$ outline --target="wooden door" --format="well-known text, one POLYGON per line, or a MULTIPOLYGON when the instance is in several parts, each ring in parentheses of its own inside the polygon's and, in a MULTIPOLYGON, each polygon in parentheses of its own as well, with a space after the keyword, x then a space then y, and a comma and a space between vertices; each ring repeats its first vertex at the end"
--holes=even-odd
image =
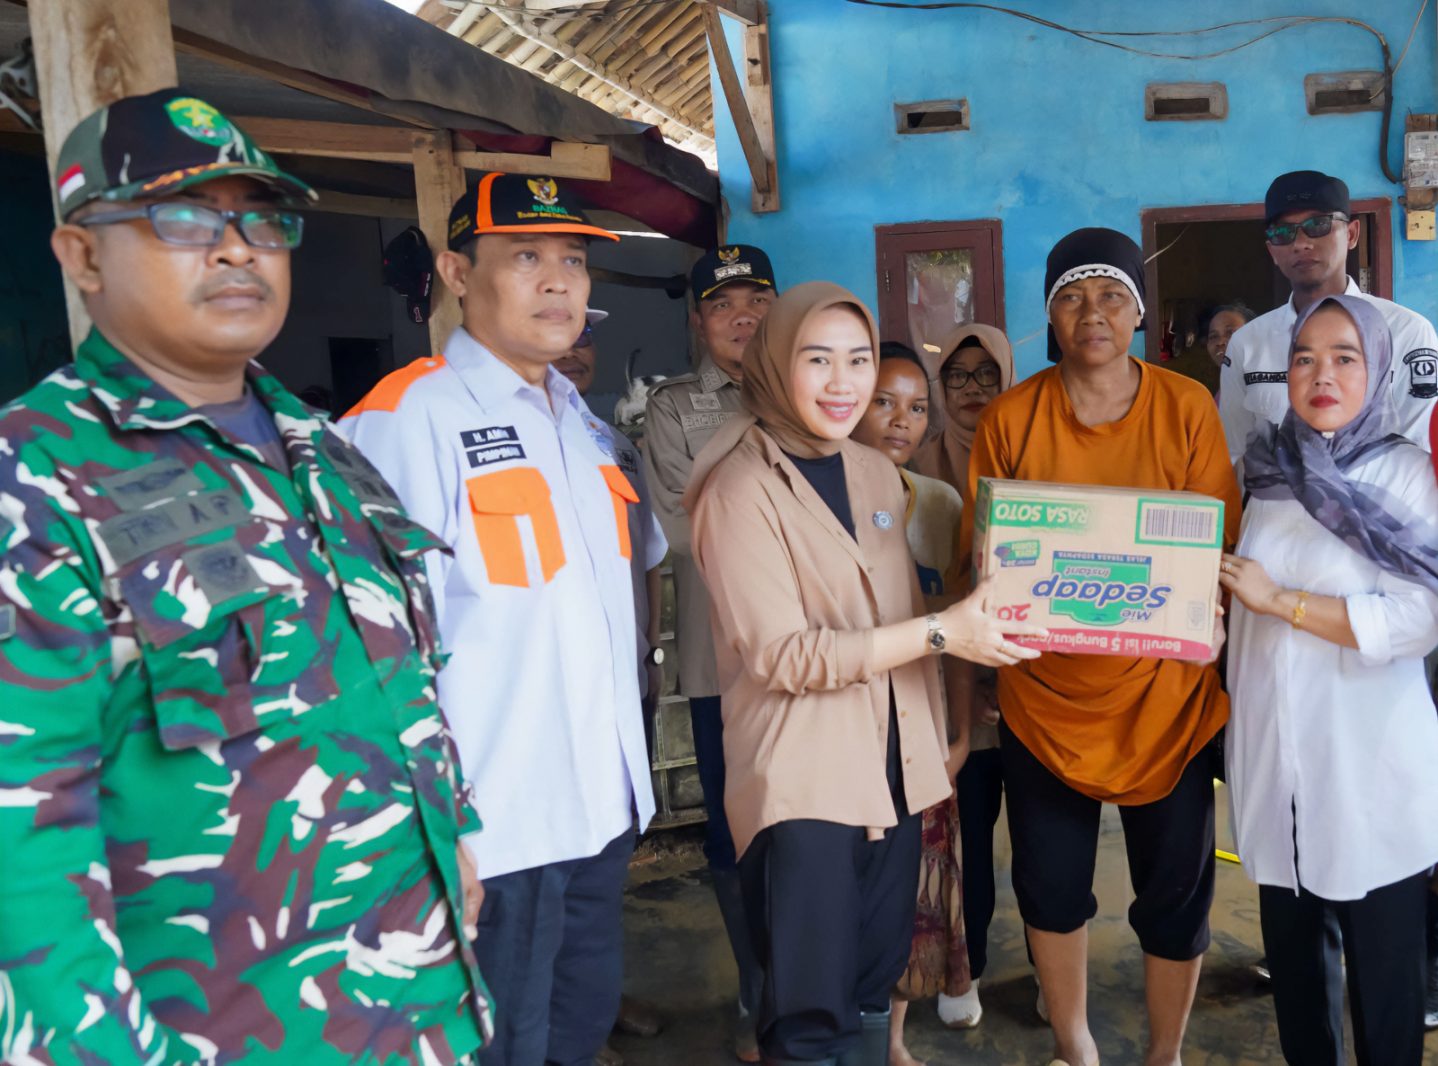
POLYGON ((975 220, 876 226, 876 257, 880 329, 883 339, 902 341, 920 352, 925 344, 936 345, 959 324, 975 321, 1004 328, 1002 229, 999 220, 975 220))

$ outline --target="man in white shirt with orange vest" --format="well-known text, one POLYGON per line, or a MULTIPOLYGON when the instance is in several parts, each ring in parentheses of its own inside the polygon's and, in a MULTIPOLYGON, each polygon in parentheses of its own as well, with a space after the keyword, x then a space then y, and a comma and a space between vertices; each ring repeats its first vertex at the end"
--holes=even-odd
POLYGON ((566 354, 586 322, 588 240, 617 237, 589 223, 569 190, 553 179, 489 173, 457 202, 450 216, 449 250, 436 257, 436 272, 462 302, 463 321, 441 353, 388 375, 339 425, 393 484, 414 519, 440 534, 454 553, 427 557, 448 663, 439 675, 439 692, 487 828, 473 855, 486 888, 476 949, 496 1000, 496 1036, 482 1061, 499 1066, 588 1066, 604 1042, 618 1009, 622 969, 622 890, 634 839, 655 811, 639 701, 629 515, 637 494, 617 463, 609 433, 553 363, 566 354))

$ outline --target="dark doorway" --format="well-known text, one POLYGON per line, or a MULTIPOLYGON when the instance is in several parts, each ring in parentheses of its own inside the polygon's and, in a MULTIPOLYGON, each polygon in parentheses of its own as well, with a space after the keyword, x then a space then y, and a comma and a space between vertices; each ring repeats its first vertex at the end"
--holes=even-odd
POLYGON ((876 227, 876 258, 880 330, 883 339, 901 341, 921 352, 925 344, 936 346, 958 325, 973 321, 1004 328, 1002 228, 998 220, 971 221, 914 223, 876 227))
POLYGON ((332 338, 328 339, 333 390, 331 411, 335 417, 341 416, 365 396, 382 377, 394 369, 392 338, 332 338))
MULTIPOLYGON (((1144 356, 1152 362, 1193 353, 1204 345, 1198 330, 1204 312, 1217 305, 1240 301, 1261 315, 1286 301, 1291 293, 1287 282, 1275 268, 1264 245, 1263 204, 1243 204, 1143 210, 1142 221, 1149 312, 1144 356)), ((1386 197, 1353 201, 1353 216, 1361 222, 1361 234, 1357 247, 1350 252, 1348 270, 1363 291, 1391 299, 1392 285, 1391 203, 1386 197)))

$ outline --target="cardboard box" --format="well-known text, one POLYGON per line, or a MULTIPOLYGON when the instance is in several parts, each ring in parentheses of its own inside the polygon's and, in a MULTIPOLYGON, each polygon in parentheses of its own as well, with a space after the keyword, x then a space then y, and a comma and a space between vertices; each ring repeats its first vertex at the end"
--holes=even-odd
POLYGON ((1200 660, 1209 654, 1218 589, 1217 579, 1222 547, 1224 503, 1196 493, 1070 485, 980 478, 974 516, 974 564, 980 576, 995 576, 994 601, 1001 617, 1030 622, 1050 629, 1048 641, 1025 638, 1020 643, 1057 652, 1200 660))

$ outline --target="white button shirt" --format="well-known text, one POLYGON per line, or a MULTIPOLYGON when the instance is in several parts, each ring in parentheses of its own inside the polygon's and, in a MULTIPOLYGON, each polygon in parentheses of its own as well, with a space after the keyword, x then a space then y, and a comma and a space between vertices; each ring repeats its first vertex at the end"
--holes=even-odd
POLYGON ((638 497, 616 462, 610 436, 567 379, 550 367, 543 388, 531 386, 461 328, 451 335, 443 356, 418 361, 388 376, 338 426, 385 475, 414 519, 438 533, 455 550, 452 559, 435 552, 427 558, 444 649, 452 656, 438 677, 439 696, 484 822, 484 833, 468 840, 482 878, 594 855, 637 820, 642 830, 655 812, 635 670, 637 656, 629 514, 638 497))
MULTIPOLYGON (((1227 733, 1228 780, 1240 860, 1250 878, 1261 884, 1296 890, 1300 886, 1327 900, 1354 900, 1438 863, 1438 721, 1426 680, 1422 657, 1438 643, 1438 596, 1422 585, 1384 570, 1335 537, 1294 500, 1252 499, 1244 514, 1237 554, 1259 561, 1279 586, 1345 599, 1358 650, 1344 648, 1292 627, 1288 619, 1254 615, 1235 600, 1232 614, 1228 672, 1232 711, 1227 733)), ((1438 488, 1428 454, 1406 445, 1352 470, 1349 478, 1378 486, 1429 518, 1429 543, 1438 543, 1438 488)))
MULTIPOLYGON (((1287 366, 1292 334, 1298 316, 1291 301, 1247 323, 1232 335, 1221 370, 1218 400, 1231 460, 1237 463, 1257 426, 1280 423, 1288 410, 1287 366)), ((1428 319, 1394 302, 1362 293, 1350 277, 1345 292, 1368 302, 1381 312, 1392 334, 1393 370, 1391 381, 1393 407, 1398 419, 1393 428, 1427 451, 1429 421, 1438 391, 1438 334, 1428 319)))

